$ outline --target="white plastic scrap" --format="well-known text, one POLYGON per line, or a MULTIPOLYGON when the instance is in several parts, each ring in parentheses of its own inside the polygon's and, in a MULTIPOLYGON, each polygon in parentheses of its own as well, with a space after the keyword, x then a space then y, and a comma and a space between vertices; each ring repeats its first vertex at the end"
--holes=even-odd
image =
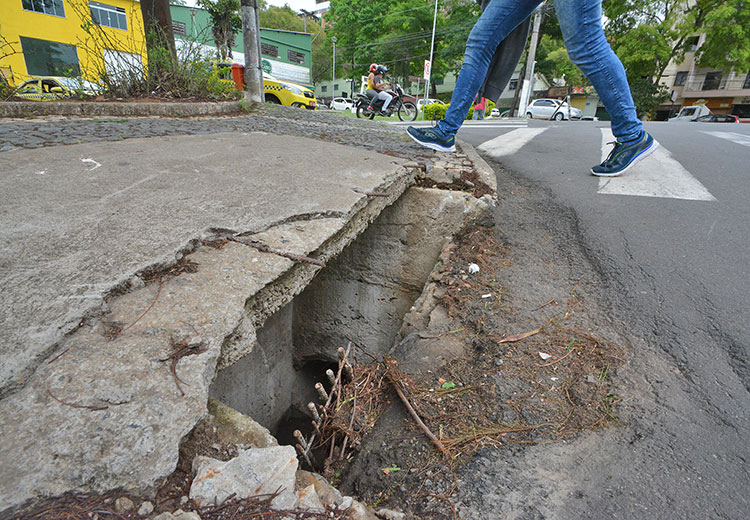
POLYGON ((493 295, 490 293, 486 294, 485 294, 481 296, 482 299, 491 298, 493 295))
POLYGON ((475 274, 479 272, 481 270, 480 269, 478 265, 474 263, 472 263, 468 266, 468 270, 470 274, 475 274))
POLYGON ((543 352, 539 352, 539 355, 542 360, 546 360, 552 357, 552 356, 548 354, 543 352))

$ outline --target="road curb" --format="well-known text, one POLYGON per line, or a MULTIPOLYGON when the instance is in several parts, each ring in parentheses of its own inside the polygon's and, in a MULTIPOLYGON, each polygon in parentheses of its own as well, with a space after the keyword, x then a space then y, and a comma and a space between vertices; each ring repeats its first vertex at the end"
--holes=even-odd
POLYGON ((229 114, 242 112, 247 105, 240 101, 187 103, 187 102, 164 103, 114 102, 80 102, 70 101, 34 102, 22 101, 20 102, 0 102, 0 118, 18 118, 55 115, 66 116, 159 116, 182 117, 229 114))

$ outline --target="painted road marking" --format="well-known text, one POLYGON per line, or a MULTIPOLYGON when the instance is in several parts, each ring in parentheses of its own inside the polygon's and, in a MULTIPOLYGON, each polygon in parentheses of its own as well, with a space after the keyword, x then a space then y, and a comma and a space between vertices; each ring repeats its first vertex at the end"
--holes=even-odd
POLYGON ((715 137, 731 141, 735 143, 750 147, 750 136, 737 133, 733 132, 709 131, 701 131, 702 133, 714 136, 715 137))
POLYGON ((504 134, 481 144, 478 149, 486 153, 496 159, 516 153, 528 142, 536 136, 545 131, 548 127, 540 128, 520 128, 504 134))
MULTIPOLYGON (((693 200, 716 201, 715 197, 676 160, 669 151, 660 145, 652 154, 630 168, 621 177, 600 178, 598 193, 604 194, 670 198, 693 200)), ((615 140, 610 130, 602 127, 602 161, 608 156, 612 147, 609 143, 615 140)))
MULTIPOLYGON (((492 121, 493 122, 484 123, 477 121, 465 122, 461 127, 462 130, 468 128, 478 128, 482 129, 489 128, 519 128, 526 127, 528 123, 521 121, 498 122, 492 121)), ((390 125, 399 126, 430 127, 434 125, 432 121, 415 121, 413 122, 389 122, 390 125)))

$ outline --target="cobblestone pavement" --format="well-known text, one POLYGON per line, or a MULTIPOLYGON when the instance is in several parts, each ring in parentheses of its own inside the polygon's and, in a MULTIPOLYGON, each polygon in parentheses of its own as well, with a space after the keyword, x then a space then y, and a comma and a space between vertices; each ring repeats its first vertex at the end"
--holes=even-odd
POLYGON ((352 146, 360 147, 386 154, 416 160, 430 164, 437 154, 413 143, 405 133, 405 129, 367 120, 360 120, 344 116, 328 111, 306 111, 295 108, 264 104, 249 115, 181 118, 157 117, 134 117, 126 118, 104 117, 76 117, 46 116, 25 120, 18 119, 0 120, 0 152, 23 148, 31 149, 41 147, 104 141, 115 141, 129 138, 207 134, 230 132, 248 132, 263 131, 275 134, 302 136, 352 146))

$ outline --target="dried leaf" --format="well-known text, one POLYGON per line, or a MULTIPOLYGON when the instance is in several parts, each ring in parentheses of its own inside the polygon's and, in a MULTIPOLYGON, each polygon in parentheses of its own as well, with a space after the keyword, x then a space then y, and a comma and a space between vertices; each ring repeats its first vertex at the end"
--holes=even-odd
POLYGON ((500 340, 499 343, 511 342, 515 342, 524 339, 541 332, 541 327, 525 333, 508 336, 500 340))

